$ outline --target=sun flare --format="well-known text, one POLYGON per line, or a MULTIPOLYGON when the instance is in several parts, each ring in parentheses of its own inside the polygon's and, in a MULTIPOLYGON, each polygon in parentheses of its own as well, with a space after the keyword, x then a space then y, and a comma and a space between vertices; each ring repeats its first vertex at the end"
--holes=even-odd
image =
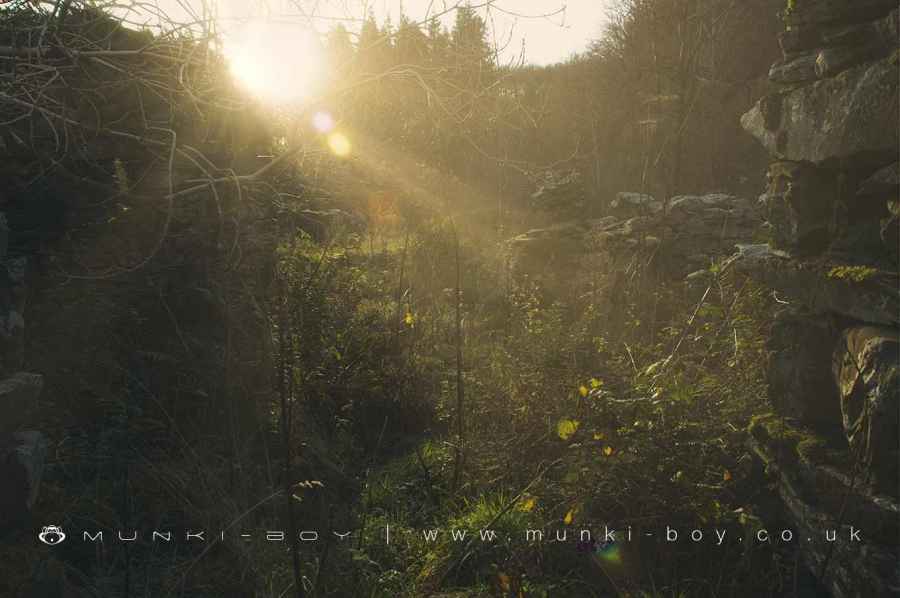
POLYGON ((315 34, 298 26, 283 25, 264 21, 253 21, 239 27, 228 35, 226 43, 226 52, 231 72, 237 81, 251 93, 263 99, 278 102, 292 102, 306 100, 315 94, 324 77, 324 64, 321 47, 315 34))
POLYGON ((346 157, 352 152, 352 145, 349 139, 343 133, 334 133, 328 136, 328 146, 335 155, 339 157, 346 157))

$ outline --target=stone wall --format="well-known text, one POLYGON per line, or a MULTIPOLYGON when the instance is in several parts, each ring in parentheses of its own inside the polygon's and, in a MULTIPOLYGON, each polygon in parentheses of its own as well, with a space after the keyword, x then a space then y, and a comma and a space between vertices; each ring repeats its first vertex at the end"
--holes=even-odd
POLYGON ((767 188, 760 199, 766 210, 768 244, 743 248, 731 264, 772 286, 783 308, 775 317, 770 343, 769 394, 777 412, 753 423, 751 447, 763 463, 787 515, 799 529, 867 527, 862 543, 844 554, 826 546, 813 545, 802 551, 807 566, 835 596, 874 596, 899 591, 896 537, 881 533, 898 527, 898 431, 900 392, 898 329, 900 322, 900 279, 898 275, 900 192, 900 123, 898 119, 900 66, 900 9, 896 0, 797 0, 790 4, 780 42, 784 57, 770 69, 770 91, 742 118, 742 124, 771 154, 767 188))
POLYGON ((550 227, 531 230, 510 240, 514 253, 514 261, 519 271, 534 276, 561 276, 565 285, 577 271, 577 258, 589 254, 602 254, 613 258, 632 258, 637 251, 652 254, 661 271, 668 279, 679 280, 699 270, 708 269, 715 260, 731 253, 737 243, 749 243, 760 223, 758 212, 750 200, 723 193, 675 196, 665 203, 648 194, 620 191, 604 210, 608 215, 600 218, 559 223, 550 227))

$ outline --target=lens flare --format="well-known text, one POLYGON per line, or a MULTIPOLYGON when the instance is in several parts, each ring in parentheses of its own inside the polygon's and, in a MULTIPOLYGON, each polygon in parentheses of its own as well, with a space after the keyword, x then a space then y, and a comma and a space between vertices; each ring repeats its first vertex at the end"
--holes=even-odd
POLYGON ((620 547, 617 543, 611 543, 598 547, 592 557, 599 562, 614 565, 620 565, 622 562, 622 555, 620 547))
POLYGON ((312 122, 315 129, 321 133, 329 133, 335 128, 335 122, 332 116, 327 112, 323 112, 319 111, 313 117, 312 122))
POLYGON ((328 138, 328 145, 331 151, 336 155, 340 157, 348 156, 352 150, 352 146, 349 139, 343 133, 333 133, 328 138))

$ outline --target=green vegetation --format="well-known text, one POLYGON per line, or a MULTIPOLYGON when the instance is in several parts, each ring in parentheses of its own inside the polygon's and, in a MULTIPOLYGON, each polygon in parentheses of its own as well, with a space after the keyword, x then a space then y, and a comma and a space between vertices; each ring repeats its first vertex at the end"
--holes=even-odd
POLYGON ((871 278, 877 274, 878 270, 869 266, 835 266, 830 269, 827 275, 829 279, 844 280, 859 283, 863 282, 871 278))

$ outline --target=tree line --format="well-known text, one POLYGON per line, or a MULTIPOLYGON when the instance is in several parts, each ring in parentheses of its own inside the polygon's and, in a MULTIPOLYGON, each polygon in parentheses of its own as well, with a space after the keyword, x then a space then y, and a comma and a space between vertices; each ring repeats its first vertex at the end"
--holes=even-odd
POLYGON ((740 129, 739 117, 761 93, 767 71, 779 50, 773 41, 780 26, 781 0, 747 3, 730 0, 618 0, 608 13, 603 34, 580 53, 559 64, 543 67, 502 61, 483 14, 470 6, 459 8, 449 29, 436 18, 420 23, 403 14, 395 26, 389 18, 379 24, 371 13, 357 35, 338 25, 325 41, 335 85, 343 91, 332 105, 344 123, 379 148, 414 156, 484 192, 512 200, 509 206, 528 208, 543 218, 546 211, 598 215, 618 190, 641 190, 665 198, 684 193, 715 190, 754 191, 752 178, 766 157, 740 129), (559 205, 535 205, 526 201, 536 185, 552 174, 574 172, 579 189, 559 205))

